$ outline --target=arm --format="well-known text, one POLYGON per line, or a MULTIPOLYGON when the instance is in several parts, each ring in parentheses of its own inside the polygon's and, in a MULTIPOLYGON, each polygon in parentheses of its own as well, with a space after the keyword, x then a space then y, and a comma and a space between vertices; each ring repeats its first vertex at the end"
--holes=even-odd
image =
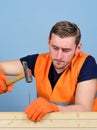
POLYGON ((81 111, 79 112, 84 111, 92 111, 93 103, 96 90, 97 80, 97 79, 90 79, 92 80, 88 80, 78 83, 75 96, 75 105, 65 106, 59 106, 58 104, 59 111, 64 112, 75 112, 79 111, 77 112, 81 111))
POLYGON ((23 72, 23 68, 21 63, 20 60, 14 60, 12 61, 8 61, 0 62, 0 94, 4 93, 8 91, 12 91, 13 85, 13 84, 7 86, 6 84, 6 80, 7 82, 9 78, 5 75, 13 76, 18 75, 23 72))
POLYGON ((9 75, 13 75, 14 76, 19 74, 23 72, 23 67, 20 61, 21 60, 13 60, 9 61, 6 61, 0 62, 0 72, 1 70, 4 74, 9 75))

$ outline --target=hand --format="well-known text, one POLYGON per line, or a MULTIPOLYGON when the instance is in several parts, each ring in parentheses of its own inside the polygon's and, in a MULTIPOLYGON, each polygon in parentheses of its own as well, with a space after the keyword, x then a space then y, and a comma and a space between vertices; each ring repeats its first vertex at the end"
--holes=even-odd
POLYGON ((8 86, 6 85, 6 81, 8 81, 8 79, 6 75, 2 72, 0 72, 0 94, 2 94, 8 91, 11 91, 13 87, 13 84, 8 86))
POLYGON ((58 112, 59 111, 57 105, 53 104, 49 102, 45 99, 41 97, 38 98, 31 103, 27 108, 26 106, 25 113, 26 113, 28 118, 33 121, 40 121, 47 113, 54 112, 58 112))

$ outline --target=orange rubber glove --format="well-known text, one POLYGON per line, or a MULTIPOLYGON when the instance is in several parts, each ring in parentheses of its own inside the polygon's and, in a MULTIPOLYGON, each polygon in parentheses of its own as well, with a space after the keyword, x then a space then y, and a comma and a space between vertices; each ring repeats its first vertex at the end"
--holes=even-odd
POLYGON ((54 112, 58 112, 59 110, 57 106, 57 105, 54 104, 49 102, 45 99, 41 97, 40 97, 36 99, 27 107, 26 106, 25 112, 28 118, 31 120, 37 122, 35 121, 40 121, 47 113, 54 112))
POLYGON ((11 90, 12 92, 13 84, 8 86, 6 85, 6 81, 8 81, 9 80, 7 76, 2 72, 0 72, 0 94, 2 94, 8 91, 10 92, 11 90))

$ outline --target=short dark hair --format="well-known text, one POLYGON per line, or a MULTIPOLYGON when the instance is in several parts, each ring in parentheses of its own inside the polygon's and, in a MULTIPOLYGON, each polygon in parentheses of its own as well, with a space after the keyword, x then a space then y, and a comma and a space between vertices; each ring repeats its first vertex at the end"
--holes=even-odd
POLYGON ((76 39, 75 44, 78 45, 80 41, 81 37, 81 33, 80 30, 76 24, 66 21, 59 21, 61 22, 57 22, 52 28, 49 35, 49 39, 51 39, 52 35, 53 32, 55 34, 62 38, 67 37, 69 37, 74 36, 76 39))

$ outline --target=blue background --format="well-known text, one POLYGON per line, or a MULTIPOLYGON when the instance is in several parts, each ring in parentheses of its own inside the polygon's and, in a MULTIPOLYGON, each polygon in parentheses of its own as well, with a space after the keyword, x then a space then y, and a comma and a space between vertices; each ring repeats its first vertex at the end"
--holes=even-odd
MULTIPOLYGON (((92 54, 97 60, 97 50, 96 46, 97 42, 97 0, 0 0, 0 61, 16 59, 18 59, 29 54, 45 52, 48 51, 48 47, 47 43, 49 32, 51 28, 57 21, 66 20, 73 22, 77 24, 81 30, 82 35, 82 39, 81 40, 83 44, 82 50, 86 52, 92 54)), ((1 94, 0 97, 0 111, 24 111, 25 107, 34 99, 36 98, 35 79, 34 81, 34 78, 32 83, 27 84, 24 79, 14 84, 14 87, 12 92, 11 93, 1 94)))

